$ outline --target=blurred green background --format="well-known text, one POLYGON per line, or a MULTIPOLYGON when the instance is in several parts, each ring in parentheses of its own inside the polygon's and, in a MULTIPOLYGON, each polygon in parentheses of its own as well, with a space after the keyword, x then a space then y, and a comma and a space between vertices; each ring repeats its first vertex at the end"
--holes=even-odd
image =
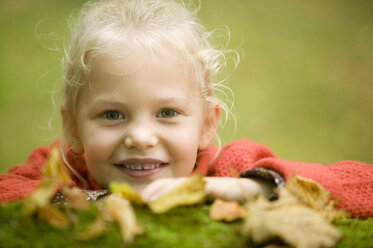
MULTIPOLYGON (((235 49, 241 54, 239 66, 228 82, 235 95, 235 106, 233 112, 237 119, 237 130, 235 130, 232 118, 221 131, 222 143, 245 137, 265 144, 283 159, 327 164, 341 160, 356 160, 373 163, 373 1, 359 0, 352 1, 348 0, 280 0, 201 0, 200 19, 209 28, 229 26, 231 39, 228 48, 235 49)), ((33 148, 49 144, 61 135, 57 93, 60 81, 60 62, 63 51, 62 47, 68 36, 67 20, 72 11, 76 12, 84 0, 0 0, 0 138, 0 172, 4 172, 12 165, 24 162, 33 148)))

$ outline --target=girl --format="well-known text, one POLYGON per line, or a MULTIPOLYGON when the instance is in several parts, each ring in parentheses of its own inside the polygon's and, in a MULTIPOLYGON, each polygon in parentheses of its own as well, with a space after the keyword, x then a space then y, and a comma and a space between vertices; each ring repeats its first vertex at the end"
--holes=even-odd
POLYGON ((59 146, 64 163, 68 167, 77 186, 87 190, 105 189, 111 181, 128 182, 149 202, 180 184, 189 174, 200 173, 205 176, 207 196, 214 198, 244 201, 248 195, 264 194, 271 199, 274 186, 281 187, 286 179, 293 173, 318 181, 328 190, 332 192, 332 197, 340 200, 338 207, 347 209, 355 216, 365 218, 373 215, 373 204, 369 199, 373 197, 373 166, 357 162, 346 161, 326 166, 279 160, 266 146, 247 140, 237 140, 219 150, 209 145, 215 136, 221 110, 228 109, 215 97, 220 83, 215 80, 224 62, 224 53, 215 49, 209 42, 210 33, 195 21, 195 13, 188 11, 184 4, 159 0, 104 0, 86 4, 74 29, 64 62, 64 101, 61 106, 64 134, 64 138, 48 147, 38 148, 31 155, 24 166, 13 166, 7 174, 0 175, 0 202, 6 202, 18 200, 31 193, 41 178, 40 171, 52 146, 59 146))

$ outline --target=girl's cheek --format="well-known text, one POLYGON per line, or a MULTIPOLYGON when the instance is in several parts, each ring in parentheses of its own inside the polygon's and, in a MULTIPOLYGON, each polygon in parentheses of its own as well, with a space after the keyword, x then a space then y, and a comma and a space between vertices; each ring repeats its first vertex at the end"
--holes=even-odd
POLYGON ((84 140, 84 146, 86 147, 93 152, 103 152, 119 142, 120 138, 120 135, 114 132, 112 132, 105 130, 101 130, 99 129, 92 132, 88 132, 86 133, 86 137, 84 140))

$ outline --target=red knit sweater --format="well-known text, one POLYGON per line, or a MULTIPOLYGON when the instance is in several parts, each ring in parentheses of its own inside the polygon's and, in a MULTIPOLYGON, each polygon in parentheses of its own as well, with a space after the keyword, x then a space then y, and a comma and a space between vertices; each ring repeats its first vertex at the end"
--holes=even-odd
MULTIPOLYGON (((325 166, 318 164, 285 161, 278 158, 266 147, 262 145, 249 140, 238 140, 223 147, 216 159, 213 160, 218 148, 210 147, 200 154, 198 161, 198 165, 195 171, 207 176, 212 176, 229 177, 233 171, 240 173, 245 170, 256 168, 266 168, 277 172, 287 179, 293 173, 317 181, 332 193, 332 198, 339 199, 338 207, 348 210, 355 217, 366 218, 373 217, 373 165, 352 161, 345 161, 325 166)), ((27 160, 26 164, 13 166, 6 174, 0 174, 0 202, 8 202, 20 199, 31 193, 41 179, 41 170, 50 151, 50 147, 42 147, 34 150, 27 160)), ((79 174, 88 180, 89 184, 87 189, 99 189, 100 187, 89 174, 83 157, 75 157, 68 154, 68 159, 70 163, 79 174)), ((83 187, 76 177, 72 176, 77 186, 83 187)))

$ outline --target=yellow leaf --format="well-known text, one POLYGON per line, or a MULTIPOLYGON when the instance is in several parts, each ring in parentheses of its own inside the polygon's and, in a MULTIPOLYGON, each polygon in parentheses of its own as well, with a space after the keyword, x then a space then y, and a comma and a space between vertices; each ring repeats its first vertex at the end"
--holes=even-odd
POLYGON ((243 219, 247 216, 247 212, 245 208, 244 208, 236 201, 225 201, 220 199, 216 199, 213 203, 210 210, 209 214, 211 219, 220 221, 221 220, 227 221, 230 222, 239 219, 243 219))
POLYGON ((59 151, 57 147, 53 147, 51 150, 45 165, 42 170, 43 179, 44 178, 51 178, 58 183, 65 185, 69 184, 71 180, 69 173, 66 170, 61 161, 59 151))
POLYGON ((286 189, 296 197, 300 201, 304 204, 314 209, 319 210, 323 208, 327 203, 330 197, 330 193, 324 189, 321 185, 316 182, 315 181, 292 174, 285 184, 286 189))
POLYGON ((109 186, 109 190, 116 196, 124 198, 129 201, 140 205, 144 204, 143 200, 142 200, 141 196, 137 195, 139 194, 133 190, 131 186, 127 183, 123 183, 112 182, 109 186))
POLYGON ((101 214, 99 214, 96 220, 89 225, 86 229, 86 230, 81 233, 77 235, 77 239, 80 240, 88 240, 96 238, 104 234, 108 229, 107 221, 103 218, 101 214))
POLYGON ((49 204, 51 199, 56 192, 58 185, 69 184, 70 180, 69 174, 67 173, 60 160, 59 152, 57 148, 53 148, 50 153, 42 170, 42 178, 38 185, 32 193, 32 194, 27 197, 23 200, 23 213, 27 215, 32 215, 39 208, 49 204))
POLYGON ((39 208, 38 209, 38 218, 46 222, 50 225, 57 228, 66 228, 69 226, 70 222, 69 220, 64 213, 59 210, 56 206, 50 205, 46 205, 39 208))
POLYGON ((324 187, 318 183, 312 180, 297 176, 293 174, 289 178, 286 183, 285 188, 297 198, 300 202, 313 209, 320 212, 330 221, 336 220, 336 219, 348 217, 348 213, 344 211, 334 209, 334 201, 329 202, 330 197, 331 193, 324 189, 324 187))
POLYGON ((205 184, 203 178, 200 174, 196 174, 183 183, 166 194, 151 202, 147 204, 151 210, 156 213, 163 213, 175 207, 180 206, 187 205, 191 205, 203 202, 205 200, 206 194, 204 190, 205 184))
POLYGON ((137 223, 135 214, 129 202, 124 199, 114 195, 111 195, 105 198, 105 204, 104 215, 109 216, 110 218, 118 223, 124 243, 131 243, 135 237, 137 235, 142 233, 142 227, 137 223))
POLYGON ((73 188, 67 187, 63 187, 61 190, 67 201, 69 206, 74 209, 79 210, 86 210, 90 208, 90 205, 88 201, 87 200, 87 196, 81 189, 74 187, 73 188))
POLYGON ((300 202, 284 188, 279 191, 279 200, 270 202, 262 197, 260 197, 255 201, 249 202, 247 206, 249 214, 245 221, 243 228, 243 233, 249 237, 255 243, 262 243, 267 242, 275 238, 279 238, 288 244, 294 247, 310 248, 327 247, 331 247, 335 246, 342 236, 341 232, 330 224, 321 214, 306 206, 300 202))
POLYGON ((53 180, 49 178, 43 178, 38 185, 31 195, 30 195, 23 200, 22 201, 22 212, 26 215, 31 215, 37 211, 37 209, 46 205, 50 203, 50 199, 52 198, 55 193, 56 189, 55 188, 55 184, 53 180))

